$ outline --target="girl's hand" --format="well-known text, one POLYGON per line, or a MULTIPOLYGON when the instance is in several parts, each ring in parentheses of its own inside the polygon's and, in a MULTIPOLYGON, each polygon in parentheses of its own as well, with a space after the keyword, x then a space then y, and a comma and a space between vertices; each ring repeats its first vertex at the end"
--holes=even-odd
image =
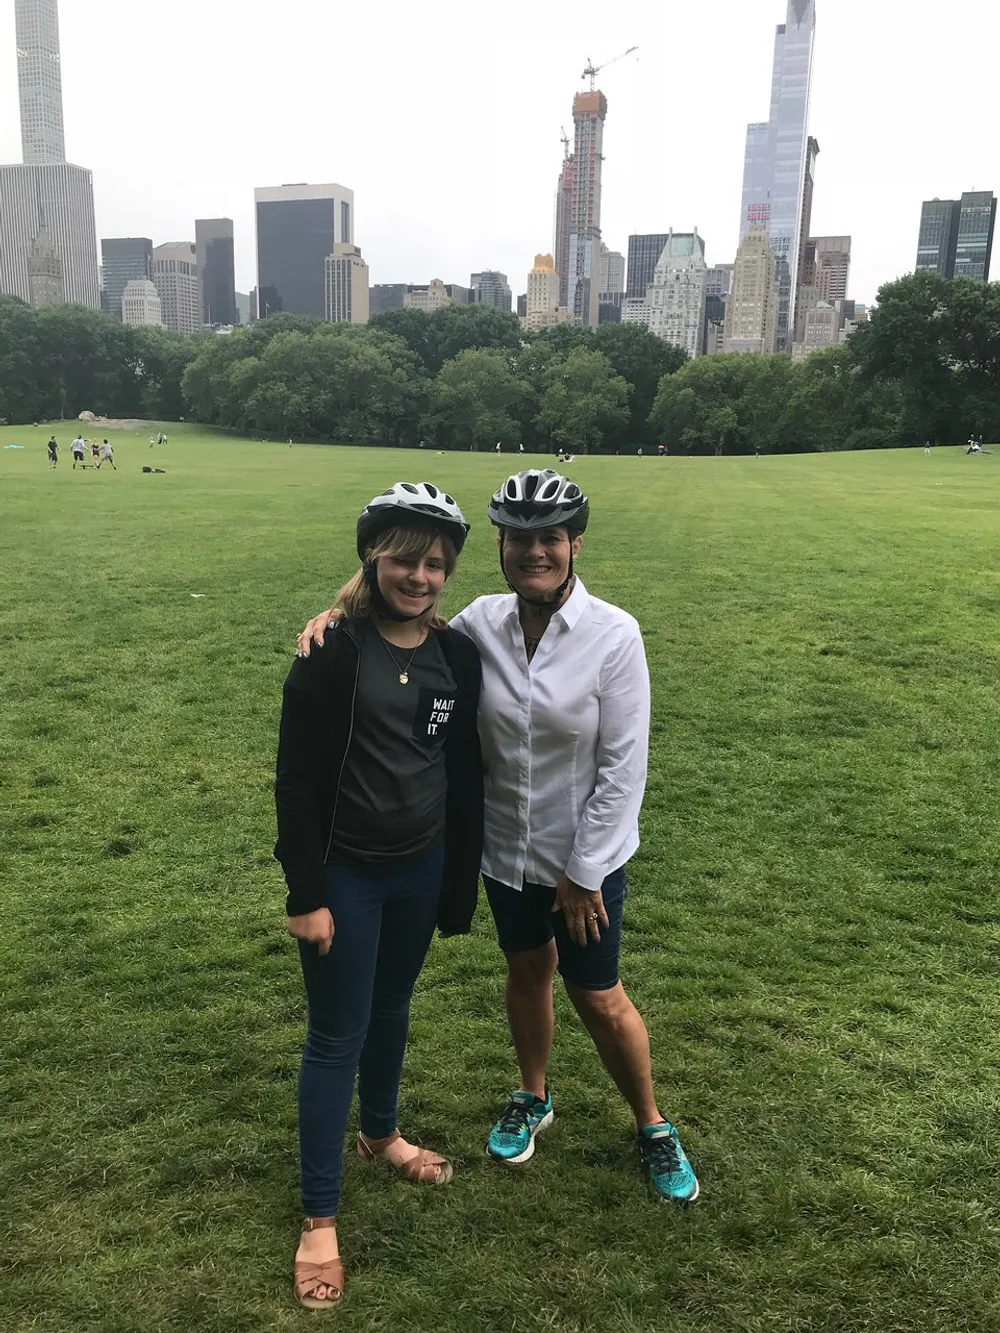
POLYGON ((335 932, 334 920, 329 910, 324 907, 309 913, 286 917, 286 928, 291 935, 300 940, 317 945, 320 956, 324 956, 329 953, 335 932))

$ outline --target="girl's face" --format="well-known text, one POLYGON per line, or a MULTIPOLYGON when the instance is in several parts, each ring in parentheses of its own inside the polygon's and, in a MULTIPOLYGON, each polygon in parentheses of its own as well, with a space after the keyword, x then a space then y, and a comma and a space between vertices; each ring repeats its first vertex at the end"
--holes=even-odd
POLYGON ((377 558, 377 578, 380 591, 387 604, 397 613, 409 618, 418 616, 433 606, 443 587, 447 576, 445 553, 442 538, 437 538, 424 555, 409 557, 382 555, 377 558))
POLYGON ((529 531, 507 529, 497 536, 502 545, 504 568, 507 578, 520 594, 531 599, 543 599, 557 590, 565 581, 569 574, 570 556, 577 557, 582 546, 582 537, 578 536, 571 541, 568 530, 564 525, 529 531))

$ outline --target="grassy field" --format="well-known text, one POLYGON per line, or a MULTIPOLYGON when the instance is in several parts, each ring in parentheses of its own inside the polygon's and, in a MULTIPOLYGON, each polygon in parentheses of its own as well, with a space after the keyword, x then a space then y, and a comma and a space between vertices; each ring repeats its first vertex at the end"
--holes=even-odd
MULTIPOLYGON (((516 1077, 502 1013, 502 968, 483 903, 472 939, 436 942, 416 996, 402 1125, 459 1163, 453 1186, 425 1191, 348 1161, 340 1240, 352 1286, 336 1319, 344 1330, 653 1333, 946 1333, 1000 1329, 1000 1104, 998 839, 1000 459, 940 450, 761 459, 583 459, 569 471, 591 493, 594 517, 579 569, 589 588, 634 612, 644 628, 654 690, 651 774, 627 914, 622 975, 650 1026, 661 1106, 677 1122, 702 1181, 703 1200, 686 1211, 658 1204, 639 1179, 627 1115, 561 996, 552 1080, 557 1122, 528 1168, 504 1171, 482 1153, 486 1128, 516 1077)), ((504 470, 497 458, 249 443, 173 426, 168 447, 150 451, 146 436, 115 435, 117 472, 72 472, 65 426, 58 470, 45 466, 45 427, 0 430, 0 477, 0 672, 0 1069, 0 1327, 7 1333, 289 1330, 324 1320, 294 1307, 289 1284, 298 1219, 294 1091, 305 1014, 294 945, 283 933, 281 873, 271 857, 273 759, 280 694, 297 630, 353 567, 353 521, 363 500, 397 478, 425 477, 453 489, 475 526, 448 605, 501 588, 484 505, 504 470)))

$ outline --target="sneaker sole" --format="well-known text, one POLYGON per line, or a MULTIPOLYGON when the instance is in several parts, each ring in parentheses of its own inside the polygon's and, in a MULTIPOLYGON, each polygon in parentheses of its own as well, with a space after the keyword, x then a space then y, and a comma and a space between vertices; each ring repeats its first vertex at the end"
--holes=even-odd
POLYGON ((533 1130, 528 1146, 524 1152, 514 1157, 505 1157, 494 1154, 487 1143, 486 1152, 492 1159, 507 1165, 519 1165, 528 1161, 533 1155, 535 1148, 535 1136, 552 1125, 554 1113, 551 1109, 542 1119, 533 1130))
POLYGON ((694 1193, 687 1198, 679 1198, 672 1196, 657 1194, 660 1201, 665 1203, 685 1205, 694 1203, 699 1198, 700 1192, 700 1183, 696 1185, 694 1193))

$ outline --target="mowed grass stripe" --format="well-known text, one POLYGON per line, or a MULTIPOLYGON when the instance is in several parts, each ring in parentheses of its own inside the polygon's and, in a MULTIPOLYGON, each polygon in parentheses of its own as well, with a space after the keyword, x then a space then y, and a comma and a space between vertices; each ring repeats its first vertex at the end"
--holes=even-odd
MULTIPOLYGON (((758 459, 581 458, 569 471, 591 495, 595 514, 579 568, 590 589, 632 610, 644 628, 654 693, 650 780, 627 911, 623 974, 650 1027, 663 1111, 677 1120, 703 1182, 703 1201, 686 1212, 660 1206, 644 1189, 633 1160, 629 1120, 562 997, 552 1077, 557 1123, 525 1171, 500 1171, 482 1153, 487 1125, 515 1075, 502 1012, 502 970, 484 904, 470 940, 436 942, 416 996, 404 1098, 405 1128, 460 1162, 453 1188, 419 1191, 349 1159, 341 1241, 353 1285, 339 1319, 347 1329, 648 1330, 986 1330, 998 1327, 997 803, 997 460, 941 450, 758 459)), ((146 435, 113 434, 118 473, 72 473, 67 424, 57 471, 45 467, 46 426, 0 429, 0 483, 2 693, 0 703, 1 1022, 4 1330, 262 1330, 306 1327, 289 1294, 297 1211, 294 1092, 304 1013, 294 945, 282 935, 280 873, 272 858, 271 778, 280 693, 298 628, 355 566, 353 518, 369 495, 400 478, 426 477, 454 491, 474 527, 448 606, 502 587, 484 505, 513 458, 284 445, 171 426, 169 446, 149 451, 146 435)))

